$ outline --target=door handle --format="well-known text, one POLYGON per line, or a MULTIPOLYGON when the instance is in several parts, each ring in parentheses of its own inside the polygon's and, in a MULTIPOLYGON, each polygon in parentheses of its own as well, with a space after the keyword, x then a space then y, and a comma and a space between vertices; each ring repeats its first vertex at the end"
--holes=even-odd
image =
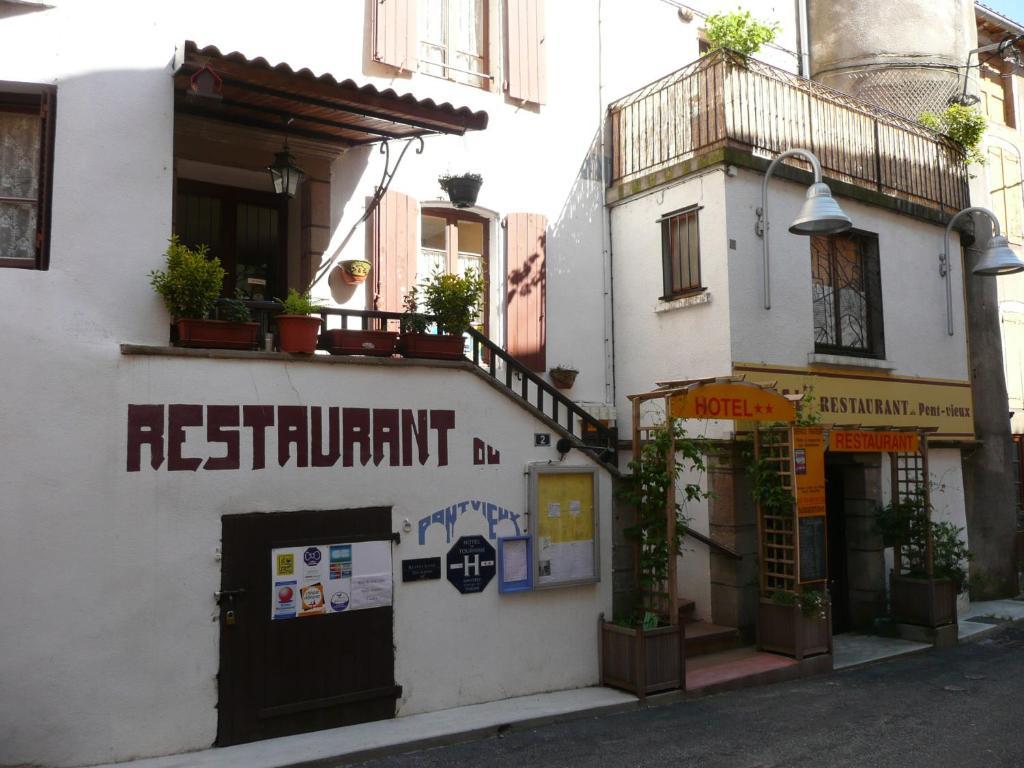
POLYGON ((233 589, 218 590, 214 592, 215 597, 218 602, 220 602, 222 598, 232 599, 237 596, 239 597, 245 594, 246 590, 243 588, 239 588, 233 589))

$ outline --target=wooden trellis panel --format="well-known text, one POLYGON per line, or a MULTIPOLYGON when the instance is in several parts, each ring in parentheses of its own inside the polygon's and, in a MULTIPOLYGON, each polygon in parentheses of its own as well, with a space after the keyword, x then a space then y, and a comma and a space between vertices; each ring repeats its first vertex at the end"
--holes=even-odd
POLYGON ((933 571, 932 554, 932 536, 930 516, 931 511, 927 446, 927 435, 922 433, 918 453, 890 453, 891 487, 891 497, 893 502, 901 502, 919 498, 923 501, 927 521, 924 535, 916 538, 919 543, 905 542, 896 545, 894 549, 894 570, 899 577, 912 573, 932 575, 933 571))
MULTIPOLYGON (((795 509, 770 511, 762 508, 759 503, 758 509, 760 568, 760 586, 762 595, 767 596, 776 591, 796 591, 798 576, 798 559, 795 509)), ((788 428, 760 430, 754 432, 755 458, 768 464, 777 473, 782 489, 793 495, 794 490, 794 479, 792 430, 788 428)))

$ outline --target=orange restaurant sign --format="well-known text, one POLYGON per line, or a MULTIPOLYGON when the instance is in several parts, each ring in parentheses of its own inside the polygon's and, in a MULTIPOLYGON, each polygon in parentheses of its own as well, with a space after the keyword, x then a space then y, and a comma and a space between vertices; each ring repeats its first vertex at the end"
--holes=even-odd
POLYGON ((920 443, 919 433, 913 432, 849 430, 831 430, 829 434, 829 450, 835 452, 882 452, 915 453, 919 451, 920 443))
POLYGON ((791 422, 796 418, 795 405, 778 393, 745 383, 712 383, 694 387, 688 391, 671 397, 671 416, 677 418, 739 420, 752 421, 791 422))

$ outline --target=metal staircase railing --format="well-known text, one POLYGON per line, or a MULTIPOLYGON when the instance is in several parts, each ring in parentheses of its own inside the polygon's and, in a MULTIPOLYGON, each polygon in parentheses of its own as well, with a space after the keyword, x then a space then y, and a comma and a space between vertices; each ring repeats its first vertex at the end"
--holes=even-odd
MULTIPOLYGON (((568 439, 570 446, 591 452, 599 461, 614 466, 617 462, 617 430, 605 424, 488 338, 474 329, 469 329, 466 333, 468 347, 465 359, 490 378, 496 386, 514 398, 568 439)), ((324 308, 319 312, 325 328, 329 317, 340 317, 340 327, 355 329, 385 329, 398 330, 403 313, 335 308, 324 308)), ((280 303, 247 301, 247 305, 264 332, 269 331, 273 316, 280 312, 280 303)))

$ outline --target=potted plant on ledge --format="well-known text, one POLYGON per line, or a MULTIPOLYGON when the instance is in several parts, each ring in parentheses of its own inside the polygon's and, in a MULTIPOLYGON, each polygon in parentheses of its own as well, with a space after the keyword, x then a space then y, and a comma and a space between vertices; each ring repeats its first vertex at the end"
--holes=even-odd
POLYGON ((688 437, 679 422, 671 418, 641 450, 640 457, 630 462, 631 475, 625 476, 618 497, 635 511, 634 524, 625 529, 625 534, 636 546, 637 559, 635 607, 632 616, 613 622, 601 621, 601 683, 630 691, 641 697, 660 691, 685 688, 685 640, 682 626, 678 621, 678 607, 670 605, 668 582, 675 574, 670 565, 679 554, 681 540, 686 530, 686 521, 679 500, 695 501, 707 498, 708 494, 697 483, 688 483, 677 489, 677 480, 682 472, 703 472, 705 448, 703 440, 688 437), (670 521, 674 518, 674 533, 670 533, 670 521))
POLYGON ((457 175, 443 175, 438 178, 439 185, 447 193, 452 204, 457 208, 467 208, 475 205, 483 179, 481 175, 474 173, 466 173, 457 175))
POLYGON ((249 321, 248 309, 238 301, 241 310, 228 308, 225 320, 206 319, 216 305, 222 289, 225 272, 217 258, 209 257, 207 248, 204 244, 193 249, 181 243, 177 236, 172 236, 166 251, 166 269, 149 272, 151 285, 161 297, 176 326, 178 346, 223 349, 257 349, 259 324, 249 321))
POLYGON ((483 280, 476 270, 469 268, 462 276, 436 272, 420 286, 413 286, 404 299, 405 313, 402 319, 402 333, 399 340, 399 349, 403 356, 414 358, 445 359, 460 360, 464 358, 464 346, 463 333, 468 329, 483 303, 483 280), (437 334, 427 332, 432 323, 436 324, 437 334), (428 316, 421 314, 421 303, 428 316))
POLYGON ((320 317, 311 316, 320 311, 322 306, 312 301, 308 293, 301 293, 291 288, 285 300, 277 299, 282 305, 282 312, 275 317, 278 330, 279 351, 291 353, 313 354, 316 348, 318 335, 322 322, 320 317))

